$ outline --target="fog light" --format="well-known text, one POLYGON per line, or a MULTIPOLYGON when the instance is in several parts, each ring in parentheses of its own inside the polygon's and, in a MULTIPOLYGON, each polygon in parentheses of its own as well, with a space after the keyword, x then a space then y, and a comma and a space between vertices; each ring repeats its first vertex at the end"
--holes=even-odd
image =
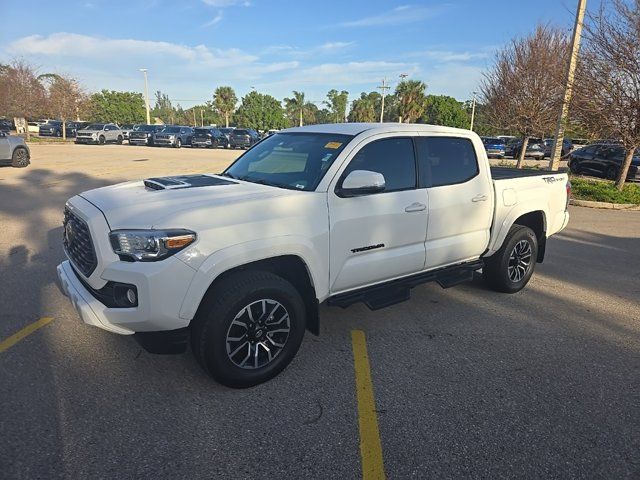
POLYGON ((136 292, 132 289, 128 289, 126 292, 126 297, 130 304, 135 305, 137 302, 136 292))

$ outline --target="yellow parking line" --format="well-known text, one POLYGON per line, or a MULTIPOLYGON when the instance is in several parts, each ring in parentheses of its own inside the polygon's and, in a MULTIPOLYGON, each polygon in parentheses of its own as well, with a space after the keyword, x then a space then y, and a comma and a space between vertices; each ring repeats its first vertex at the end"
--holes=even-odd
POLYGON ((54 319, 51 317, 43 317, 37 321, 30 324, 25 327, 1 342, 0 343, 0 353, 4 352, 24 338, 42 327, 50 323, 54 319))
POLYGON ((369 360, 364 332, 360 330, 352 330, 352 344, 354 356, 354 363, 359 420, 360 446, 363 480, 376 480, 385 479, 382 449, 378 425, 369 360))

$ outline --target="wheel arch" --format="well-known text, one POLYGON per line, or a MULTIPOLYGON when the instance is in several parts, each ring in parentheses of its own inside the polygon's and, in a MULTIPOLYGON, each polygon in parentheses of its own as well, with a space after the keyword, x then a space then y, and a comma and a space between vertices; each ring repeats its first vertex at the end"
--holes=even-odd
POLYGON ((546 237, 548 216, 547 211, 536 206, 523 204, 511 210, 502 223, 497 234, 490 244, 489 251, 491 255, 500 249, 506 238, 511 227, 515 224, 526 226, 532 229, 536 235, 538 242, 538 250, 537 263, 543 262, 546 245, 546 237))
MULTIPOLYGON (((226 269, 211 279, 204 293, 198 296, 196 307, 191 322, 205 306, 208 298, 222 282, 232 274, 241 271, 267 271, 287 280, 296 288, 301 295, 305 303, 307 316, 306 321, 306 328, 315 335, 319 335, 319 304, 312 274, 307 262, 300 256, 295 254, 284 254, 251 261, 226 269)), ((185 303, 181 311, 185 313, 185 303)))

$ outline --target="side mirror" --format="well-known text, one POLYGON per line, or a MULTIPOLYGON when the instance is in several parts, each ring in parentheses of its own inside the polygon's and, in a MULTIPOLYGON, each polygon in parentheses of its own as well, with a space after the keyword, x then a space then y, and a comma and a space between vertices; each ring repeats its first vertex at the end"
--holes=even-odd
POLYGON ((343 180, 342 185, 337 192, 338 196, 343 197, 351 197, 370 194, 379 193, 385 191, 385 181, 384 177, 381 173, 364 170, 354 170, 343 180))

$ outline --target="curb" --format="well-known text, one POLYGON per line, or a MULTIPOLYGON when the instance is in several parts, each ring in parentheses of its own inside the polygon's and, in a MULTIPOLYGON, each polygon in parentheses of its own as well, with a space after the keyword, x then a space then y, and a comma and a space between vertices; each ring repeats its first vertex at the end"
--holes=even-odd
POLYGON ((571 198, 570 203, 571 205, 591 208, 602 209, 625 210, 640 211, 640 204, 621 204, 605 202, 591 201, 575 199, 571 198))

